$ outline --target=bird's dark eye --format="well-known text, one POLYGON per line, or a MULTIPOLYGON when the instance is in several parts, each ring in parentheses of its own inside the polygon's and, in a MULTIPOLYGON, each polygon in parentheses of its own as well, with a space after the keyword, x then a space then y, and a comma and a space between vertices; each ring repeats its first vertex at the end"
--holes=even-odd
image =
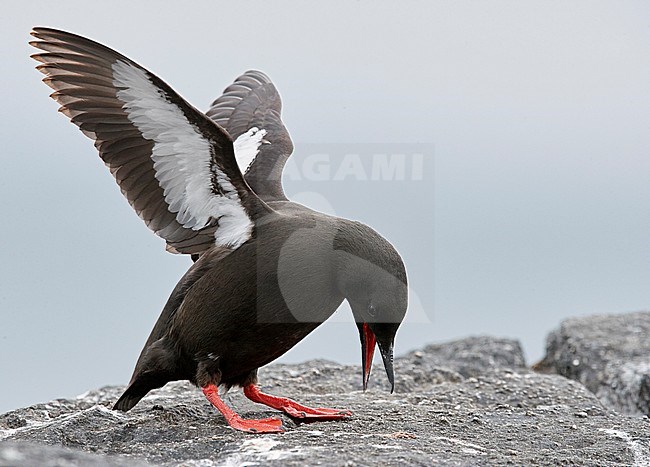
POLYGON ((370 316, 374 317, 376 315, 376 311, 373 305, 371 304, 369 304, 368 308, 368 312, 370 316))

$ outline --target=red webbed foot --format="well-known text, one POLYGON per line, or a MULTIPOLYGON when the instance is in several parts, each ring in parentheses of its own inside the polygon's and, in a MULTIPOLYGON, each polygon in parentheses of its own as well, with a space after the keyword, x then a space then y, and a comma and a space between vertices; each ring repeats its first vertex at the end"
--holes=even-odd
POLYGON ((289 415, 294 418, 305 419, 336 420, 348 418, 353 415, 349 410, 345 410, 328 408, 312 408, 296 403, 293 405, 289 405, 280 409, 289 415))
POLYGON ((223 402, 218 393, 217 387, 211 384, 202 388, 203 393, 210 402, 225 418, 229 426, 234 429, 250 433, 276 433, 283 432, 282 420, 276 418, 254 419, 243 419, 235 412, 223 402))
POLYGON ((284 431, 281 420, 277 418, 253 419, 244 419, 236 415, 233 419, 227 419, 229 426, 237 430, 252 433, 279 433, 284 431))
POLYGON ((325 408, 313 408, 305 406, 287 398, 278 397, 261 392, 256 385, 251 384, 244 387, 244 394, 252 401, 263 404, 286 413, 293 418, 308 420, 335 420, 347 418, 353 414, 347 410, 325 408))

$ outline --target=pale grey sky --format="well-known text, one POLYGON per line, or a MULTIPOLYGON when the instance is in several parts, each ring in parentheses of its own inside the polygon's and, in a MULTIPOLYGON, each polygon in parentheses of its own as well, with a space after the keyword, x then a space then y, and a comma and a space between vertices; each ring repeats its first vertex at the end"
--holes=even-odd
MULTIPOLYGON (((126 384, 140 350, 171 289, 190 264, 189 259, 170 255, 130 209, 88 140, 60 114, 29 57, 28 32, 33 25, 50 26, 81 34, 113 47, 159 75, 194 105, 203 109, 240 73, 253 67, 269 74, 283 96, 285 121, 296 144, 297 176, 286 180, 286 192, 308 204, 368 223, 392 241, 404 257, 417 303, 398 335, 397 352, 472 334, 491 334, 521 339, 531 361, 542 356, 545 334, 567 316, 647 309, 650 303, 650 60, 650 3, 640 2, 312 2, 6 1, 1 18, 2 177, 0 187, 5 213, 0 241, 4 248, 0 277, 0 412, 22 405, 77 394, 105 384, 126 384), (376 154, 411 154, 423 152, 422 178, 387 181, 334 178, 346 153, 359 153, 365 165, 376 154), (331 181, 304 176, 309 156, 330 152, 331 181)), ((284 361, 324 358, 359 364, 359 338, 344 309, 334 322, 325 324, 284 357, 284 361)))

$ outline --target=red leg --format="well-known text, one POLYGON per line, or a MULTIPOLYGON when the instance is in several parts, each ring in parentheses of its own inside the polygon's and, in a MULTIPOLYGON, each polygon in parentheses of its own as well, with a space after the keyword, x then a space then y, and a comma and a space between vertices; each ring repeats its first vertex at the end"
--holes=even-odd
POLYGON ((222 401, 218 393, 218 389, 215 385, 211 384, 201 388, 203 393, 210 402, 225 418, 229 426, 237 430, 253 433, 264 433, 283 432, 282 421, 276 418, 256 419, 243 419, 222 401))
POLYGON ((251 400, 258 403, 264 404, 277 410, 280 410, 295 418, 308 419, 335 420, 349 417, 353 414, 348 410, 344 410, 325 408, 311 408, 300 404, 290 399, 275 396, 263 393, 255 384, 250 384, 244 387, 244 394, 251 400))

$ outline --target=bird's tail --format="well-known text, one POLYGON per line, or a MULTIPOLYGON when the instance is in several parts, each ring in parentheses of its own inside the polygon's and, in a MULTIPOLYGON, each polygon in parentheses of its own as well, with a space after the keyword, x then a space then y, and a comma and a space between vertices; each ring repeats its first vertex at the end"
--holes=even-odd
POLYGON ((168 375, 158 374, 149 374, 135 377, 125 391, 115 404, 112 410, 118 410, 126 412, 135 406, 150 391, 161 387, 171 380, 168 375))
POLYGON ((119 410, 125 412, 129 410, 137 404, 141 399, 145 395, 138 395, 130 394, 127 390, 120 398, 113 407, 113 410, 119 410))
POLYGON ((137 363, 134 374, 128 387, 119 399, 114 406, 114 410, 120 410, 126 412, 136 405, 150 391, 164 386, 167 382, 179 379, 176 370, 177 355, 170 347, 164 338, 156 341, 153 344, 145 346, 137 363))

